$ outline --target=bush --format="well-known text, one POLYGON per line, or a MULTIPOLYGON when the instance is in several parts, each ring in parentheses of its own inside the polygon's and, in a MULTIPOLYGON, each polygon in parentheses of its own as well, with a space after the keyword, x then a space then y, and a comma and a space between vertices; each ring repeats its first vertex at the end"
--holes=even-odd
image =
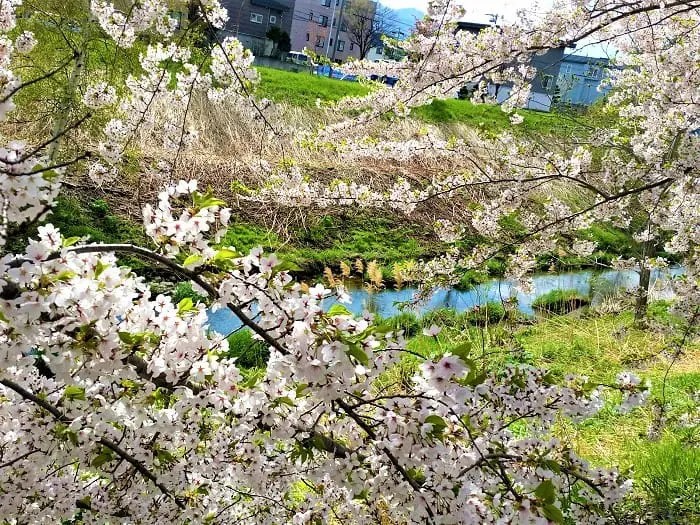
POLYGON ((590 299, 581 295, 577 290, 553 290, 536 298, 532 305, 533 309, 551 313, 562 314, 567 313, 590 304, 590 299))
POLYGON ((696 448, 686 447, 677 441, 667 441, 654 445, 643 460, 638 463, 636 470, 636 477, 640 486, 646 494, 647 498, 646 504, 653 523, 679 524, 684 523, 700 523, 700 451, 696 448))
POLYGON ((454 289, 461 291, 467 291, 478 285, 483 283, 488 280, 488 273, 483 271, 472 270, 468 270, 460 276, 459 282, 454 285, 454 289))
POLYGON ((474 307, 465 314, 465 318, 468 323, 480 326, 488 324, 495 324, 506 318, 506 311, 504 307, 500 302, 492 301, 484 305, 474 307))
POLYGON ((439 308, 423 314, 422 321, 424 326, 428 327, 432 325, 436 325, 442 327, 448 327, 453 328, 464 323, 464 316, 458 312, 453 308, 439 308))
POLYGON ((246 369, 262 368, 266 366, 270 353, 267 344, 260 340, 254 339, 250 330, 244 329, 234 333, 228 337, 228 343, 229 347, 227 357, 233 358, 237 359, 236 363, 239 368, 246 369))
POLYGON ((418 334, 421 328, 421 324, 416 314, 412 312, 402 312, 402 313, 386 319, 381 320, 378 322, 379 326, 388 328, 395 332, 403 330, 405 338, 412 337, 418 334))
POLYGON ((208 301, 208 297, 201 295, 194 291, 193 287, 191 282, 183 282, 177 284, 173 293, 173 301, 176 305, 182 300, 186 298, 191 298, 194 303, 205 303, 208 301))

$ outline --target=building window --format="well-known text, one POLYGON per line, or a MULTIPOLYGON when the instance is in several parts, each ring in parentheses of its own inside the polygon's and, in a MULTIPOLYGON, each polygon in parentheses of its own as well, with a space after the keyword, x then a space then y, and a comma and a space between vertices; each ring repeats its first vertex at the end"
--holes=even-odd
POLYGON ((340 30, 342 32, 347 32, 347 24, 344 19, 341 23, 340 30))
POLYGON ((314 17, 313 12, 312 10, 309 14, 309 21, 313 21, 314 17))
POLYGON ((310 33, 307 32, 306 35, 306 40, 307 42, 310 41, 310 33))
POLYGON ((345 48, 345 41, 341 40, 338 40, 337 50, 342 52, 345 48))
POLYGON ((598 78, 601 76, 600 73, 600 67, 590 66, 589 67, 586 73, 586 76, 593 78, 598 78))
POLYGON ((350 45, 350 51, 353 51, 354 49, 354 43, 351 42, 350 45))
POLYGON ((328 25, 328 20, 329 22, 328 16, 322 15, 320 15, 318 21, 319 25, 320 25, 323 27, 327 27, 328 25))
POLYGON ((262 24, 264 18, 262 14, 256 13, 251 13, 250 17, 250 21, 254 23, 262 24))
POLYGON ((550 89, 551 85, 552 85, 553 77, 552 75, 544 75, 542 79, 542 88, 546 90, 550 89))
POLYGON ((331 3, 331 0, 321 0, 321 5, 325 7, 330 7, 331 3))
POLYGON ((269 22, 272 24, 276 24, 277 22, 277 16, 273 15, 271 15, 269 19, 269 22))
POLYGON ((318 47, 324 47, 325 45, 325 40, 323 36, 317 36, 315 46, 318 47))

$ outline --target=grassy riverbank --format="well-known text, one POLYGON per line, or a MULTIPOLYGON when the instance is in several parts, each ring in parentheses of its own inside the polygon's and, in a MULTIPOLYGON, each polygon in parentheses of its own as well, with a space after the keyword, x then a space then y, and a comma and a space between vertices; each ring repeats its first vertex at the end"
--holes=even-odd
MULTIPOLYGON (((621 513, 633 518, 644 516, 659 524, 692 524, 700 521, 700 413, 697 402, 700 391, 700 345, 691 346, 674 361, 666 353, 672 348, 673 338, 661 330, 635 329, 631 311, 616 315, 603 315, 592 312, 550 317, 527 326, 507 322, 484 325, 467 315, 443 309, 420 317, 407 313, 381 321, 384 325, 405 331, 409 341, 408 346, 416 355, 407 354, 401 363, 386 374, 382 388, 397 384, 409 388, 421 356, 436 358, 458 347, 471 346, 470 357, 483 369, 496 373, 507 365, 529 365, 548 369, 556 379, 561 380, 570 373, 587 375, 593 382, 610 385, 621 371, 632 371, 651 384, 650 396, 646 405, 629 413, 622 413, 615 407, 619 394, 606 397, 604 407, 596 416, 581 423, 562 420, 556 427, 556 435, 595 465, 617 468, 635 479, 634 489, 621 513), (422 329, 436 323, 444 328, 437 337, 422 335, 422 329), (666 407, 663 415, 658 408, 662 405, 666 407)), ((231 352, 245 366, 260 367, 266 358, 264 345, 252 340, 248 332, 238 332, 231 340, 231 352)), ((665 303, 654 303, 649 310, 649 316, 661 327, 674 323, 665 303)))
MULTIPOLYGON (((430 105, 412 109, 411 118, 420 122, 439 126, 460 124, 492 134, 507 130, 540 135, 563 134, 572 132, 580 128, 580 123, 571 115, 554 112, 545 112, 530 110, 517 110, 523 117, 523 122, 516 127, 511 124, 509 117, 498 105, 488 104, 474 104, 467 100, 451 99, 433 101, 430 105)), ((367 95, 372 88, 370 84, 341 80, 314 75, 306 71, 292 72, 263 67, 258 67, 261 79, 255 94, 260 98, 266 98, 275 102, 314 110, 317 100, 326 103, 334 103, 345 97, 357 97, 367 95)))
MULTIPOLYGON (((223 239, 221 244, 229 245, 244 253, 257 246, 262 246, 266 251, 275 252, 294 267, 298 276, 310 279, 320 277, 327 267, 338 273, 341 262, 351 265, 357 259, 367 262, 376 261, 388 286, 394 285, 392 271, 395 265, 422 259, 427 260, 443 252, 446 246, 437 239, 432 228, 423 223, 407 221, 404 217, 380 216, 368 212, 349 215, 345 214, 321 216, 289 231, 286 239, 279 234, 248 222, 235 221, 223 239)), ((84 196, 63 195, 47 221, 55 225, 68 237, 81 237, 100 243, 147 243, 141 224, 132 219, 119 216, 104 199, 89 199, 84 196)), ((600 262, 608 262, 619 255, 628 255, 627 233, 597 225, 591 232, 590 238, 598 239, 602 249, 595 255, 595 260, 544 256, 540 258, 539 270, 570 270, 588 267, 600 262)), ((35 227, 15 232, 8 249, 18 250, 26 239, 37 233, 35 227)), ((458 288, 465 289, 483 280, 485 276, 467 272, 458 288)), ((488 274, 495 277, 502 274, 503 262, 495 258, 488 266, 488 274)), ((138 270, 143 268, 136 259, 128 258, 129 265, 138 270)))

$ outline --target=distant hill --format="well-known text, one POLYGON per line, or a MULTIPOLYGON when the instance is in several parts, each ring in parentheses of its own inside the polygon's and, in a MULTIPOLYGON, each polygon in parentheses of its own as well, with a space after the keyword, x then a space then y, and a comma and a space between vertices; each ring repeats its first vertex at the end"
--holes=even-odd
POLYGON ((411 8, 403 8, 399 9, 392 9, 392 20, 399 31, 403 32, 407 36, 414 30, 416 20, 422 19, 425 13, 419 10, 411 8))

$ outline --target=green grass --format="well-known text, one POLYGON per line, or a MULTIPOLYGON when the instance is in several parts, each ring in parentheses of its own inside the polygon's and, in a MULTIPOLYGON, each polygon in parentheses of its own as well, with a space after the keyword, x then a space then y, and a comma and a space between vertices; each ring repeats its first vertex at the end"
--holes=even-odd
POLYGON ((402 223, 396 220, 365 215, 338 217, 326 216, 309 225, 306 229, 296 232, 293 242, 280 250, 280 256, 299 266, 305 274, 312 275, 321 273, 326 265, 336 270, 341 260, 350 263, 358 257, 366 261, 376 260, 387 270, 393 263, 432 256, 439 247, 430 242, 429 233, 420 226, 402 223))
POLYGON ((337 272, 341 261, 351 264, 357 258, 367 261, 377 260, 386 272, 385 277, 390 278, 390 268, 394 263, 433 256, 440 247, 430 241, 430 232, 419 225, 400 223, 396 220, 362 214, 354 216, 324 216, 310 222, 305 227, 291 232, 291 239, 285 243, 276 235, 252 224, 240 223, 230 226, 220 244, 232 246, 240 253, 247 253, 252 247, 261 246, 267 251, 275 251, 281 259, 288 261, 300 269, 301 274, 307 276, 320 276, 326 266, 337 272))
POLYGON ((265 343, 259 340, 253 339, 251 331, 247 329, 243 329, 234 333, 228 337, 228 351, 226 356, 230 358, 236 358, 236 365, 240 368, 249 370, 264 368, 269 358, 269 348, 265 343))
MULTIPOLYGON (((663 331, 652 331, 635 328, 632 311, 617 315, 549 318, 511 333, 507 325, 501 324, 482 329, 466 324, 466 314, 443 308, 423 316, 415 330, 418 334, 407 342, 410 350, 426 357, 436 358, 460 345, 471 346, 470 357, 494 371, 508 364, 525 364, 546 368, 559 380, 571 373, 588 376, 594 383, 613 384, 621 371, 630 370, 651 383, 649 400, 645 405, 628 413, 617 411, 618 394, 607 394, 605 407, 595 416, 578 424, 563 419, 555 426, 557 435, 594 464, 609 467, 616 467, 636 480, 632 497, 622 511, 632 516, 649 515, 653 523, 675 524, 700 523, 698 498, 700 479, 700 425, 688 426, 683 423, 684 413, 700 418, 697 397, 700 392, 700 346, 691 345, 683 356, 669 369, 670 362, 662 353, 672 345, 673 336, 663 331), (426 337, 418 329, 431 323, 444 327, 438 337, 426 337), (659 408, 664 403, 665 425, 658 424, 659 408)), ((407 354, 398 365, 383 375, 378 386, 397 389, 409 386, 421 358, 407 354)), ((676 321, 668 314, 668 302, 650 304, 649 313, 659 323, 670 325, 676 321)))
POLYGON ((573 120, 560 114, 521 109, 517 111, 525 120, 517 126, 512 125, 507 114, 503 112, 499 105, 489 104, 474 104, 468 100, 452 99, 436 100, 428 105, 413 109, 411 115, 420 120, 433 124, 440 124, 461 123, 487 132, 496 133, 508 129, 514 132, 532 133, 546 135, 561 134, 579 129, 573 120))
POLYGON ((645 510, 650 513, 654 522, 659 524, 700 523, 700 449, 688 446, 673 437, 667 436, 663 440, 650 446, 636 465, 635 476, 640 490, 647 494, 647 504, 645 510))
MULTIPOLYGON (((28 227, 24 226, 11 231, 5 249, 10 252, 18 253, 24 250, 28 239, 37 237, 37 226, 46 223, 50 223, 57 227, 65 238, 72 237, 79 237, 93 243, 125 243, 141 245, 149 245, 144 232, 140 224, 126 220, 114 214, 107 203, 103 199, 81 200, 72 196, 60 195, 50 215, 40 223, 28 227)), ((119 259, 121 263, 139 271, 148 268, 136 257, 124 256, 119 259)))
MULTIPOLYGON (((431 124, 462 124, 491 133, 497 133, 507 129, 517 133, 525 133, 543 135, 562 134, 581 131, 582 127, 573 119, 564 114, 539 112, 531 110, 517 110, 524 118, 524 122, 517 126, 512 125, 507 114, 502 111, 499 105, 489 104, 474 104, 467 100, 447 99, 434 101, 428 105, 412 109, 411 116, 416 119, 431 124)), ((258 97, 305 108, 315 108, 317 99, 325 103, 334 103, 346 97, 364 96, 369 93, 371 88, 366 84, 335 79, 311 74, 305 71, 293 72, 258 66, 261 81, 256 91, 258 97)))
POLYGON ((414 312, 404 312, 386 319, 377 319, 376 322, 382 328, 387 328, 395 332, 402 331, 405 338, 413 337, 420 333, 422 326, 421 320, 414 312))
POLYGON ((550 313, 562 314, 590 304, 590 299, 581 295, 577 290, 553 290, 545 294, 539 296, 533 301, 532 305, 533 309, 550 313))
POLYGON ((312 108, 316 106, 316 100, 319 99, 324 102, 336 102, 345 97, 354 96, 363 96, 369 93, 369 87, 360 83, 322 77, 305 72, 298 73, 262 67, 257 67, 261 77, 261 81, 256 91, 256 95, 261 98, 267 98, 276 102, 283 102, 291 105, 312 108))

